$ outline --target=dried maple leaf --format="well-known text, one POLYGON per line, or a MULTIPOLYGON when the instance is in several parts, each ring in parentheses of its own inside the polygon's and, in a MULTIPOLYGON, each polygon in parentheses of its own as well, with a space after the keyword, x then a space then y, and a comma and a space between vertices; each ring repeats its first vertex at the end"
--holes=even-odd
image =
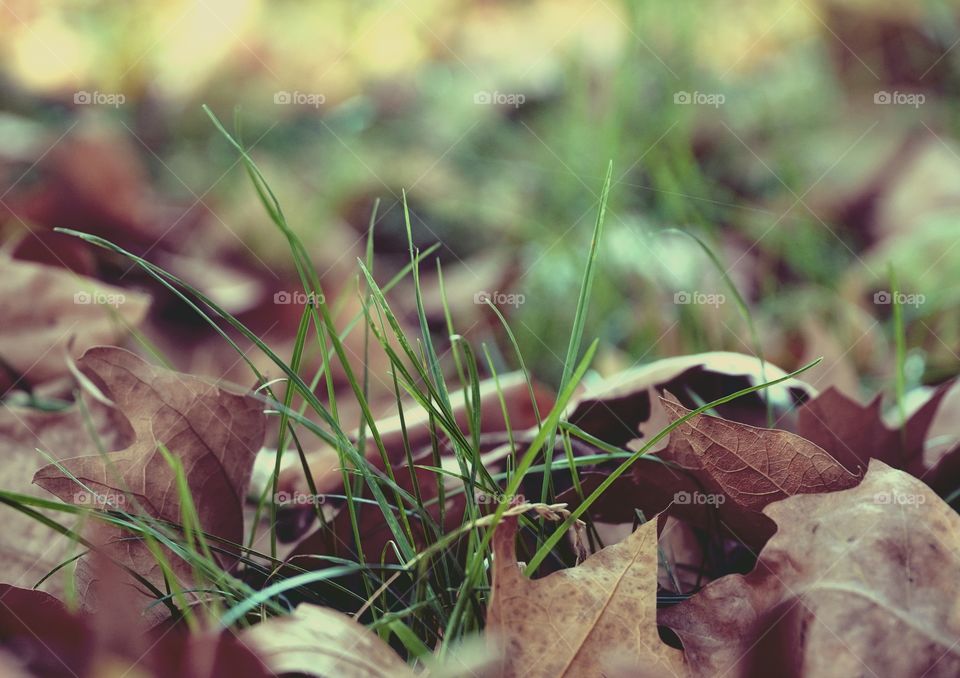
POLYGON ((884 422, 881 409, 881 397, 877 396, 869 405, 864 406, 834 389, 828 389, 798 410, 797 430, 800 435, 820 446, 853 473, 865 468, 871 458, 879 459, 887 464, 919 476, 925 472, 923 454, 927 433, 947 389, 940 388, 898 429, 891 429, 884 422))
POLYGON ((656 625, 657 551, 657 520, 647 522, 623 541, 598 552, 576 567, 558 571, 540 579, 530 580, 522 574, 516 558, 517 518, 508 516, 497 526, 493 539, 494 565, 491 597, 487 615, 488 635, 505 645, 500 675, 536 677, 583 676, 600 675, 613 667, 632 666, 634 675, 686 674, 681 653, 661 642, 656 625))
POLYGON ((16 382, 28 386, 69 374, 64 355, 68 348, 75 357, 93 345, 114 342, 126 334, 125 325, 138 325, 143 319, 149 305, 149 297, 141 293, 107 285, 62 269, 12 259, 0 253, 0 276, 4 280, 0 292, 0 371, 0 395, 16 382))
MULTIPOLYGON (((93 498, 53 464, 37 471, 34 482, 68 503, 87 504, 110 500, 125 503, 128 496, 134 498, 153 517, 177 524, 181 522, 181 504, 174 472, 158 447, 162 443, 182 464, 202 529, 207 533, 238 544, 243 540, 243 503, 255 455, 263 443, 265 420, 260 402, 248 396, 232 393, 199 379, 152 366, 128 351, 110 347, 90 349, 77 363, 81 370, 129 421, 136 439, 129 447, 109 454, 109 467, 101 455, 66 459, 62 465, 95 493, 93 498)), ((109 545, 115 558, 155 582, 162 583, 162 571, 143 544, 129 540, 109 545)), ((113 528, 99 542, 122 535, 113 528)), ((78 567, 78 579, 83 579, 83 571, 78 567)), ((123 506, 130 512, 137 507, 123 506)))
POLYGON ((413 678, 416 674, 385 642, 348 616, 329 608, 302 603, 290 616, 271 618, 244 631, 240 638, 257 652, 271 670, 277 674, 300 674, 314 676, 334 676, 346 678, 413 678))
MULTIPOLYGON (((758 511, 771 502, 802 493, 825 493, 850 488, 859 482, 859 477, 851 473, 820 447, 797 435, 782 430, 759 428, 701 414, 676 427, 670 434, 670 447, 689 450, 729 497, 747 509, 758 511)), ((676 402, 660 399, 675 420, 692 412, 676 402)))
POLYGON ((960 517, 918 479, 873 459, 864 480, 855 488, 827 494, 798 495, 770 505, 763 510, 779 528, 763 549, 755 569, 748 576, 730 575, 710 584, 686 602, 661 612, 660 621, 676 631, 683 643, 686 658, 697 675, 754 676, 769 675, 775 666, 782 675, 811 676, 870 675, 913 676, 955 676, 960 674, 960 602, 955 575, 960 566, 960 517))

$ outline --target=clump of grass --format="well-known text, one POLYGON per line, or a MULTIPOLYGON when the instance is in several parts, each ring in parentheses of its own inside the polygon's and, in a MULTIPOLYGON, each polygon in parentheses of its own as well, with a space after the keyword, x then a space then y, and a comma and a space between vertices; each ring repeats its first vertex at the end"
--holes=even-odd
MULTIPOLYGON (((283 359, 246 326, 204 294, 172 274, 102 238, 64 229, 67 233, 126 257, 205 320, 246 363, 257 380, 256 396, 279 422, 272 479, 263 491, 245 544, 226 544, 203 532, 175 451, 161 450, 175 472, 183 512, 181 525, 170 525, 150 518, 134 500, 134 511, 92 509, 0 491, 0 501, 35 518, 86 549, 93 548, 80 534, 38 511, 51 510, 102 521, 145 541, 167 576, 168 590, 160 590, 134 573, 156 600, 193 626, 198 624, 197 606, 224 627, 246 624, 287 611, 293 598, 348 608, 384 637, 394 637, 407 651, 412 663, 483 627, 493 531, 525 481, 534 474, 541 476, 540 500, 548 502, 554 499, 553 471, 567 470, 582 500, 569 517, 549 533, 526 522, 534 546, 526 570, 532 574, 552 555, 564 534, 620 476, 675 427, 702 412, 793 377, 813 364, 775 381, 747 388, 706 404, 665 428, 636 453, 611 447, 564 421, 564 413, 596 355, 598 339, 582 346, 613 173, 610 163, 602 188, 556 400, 549 412, 539 412, 529 372, 508 321, 491 303, 490 311, 501 323, 526 383, 539 426, 524 449, 518 443, 489 345, 478 350, 457 332, 438 271, 452 365, 444 363, 427 323, 420 280, 420 263, 437 248, 420 252, 414 247, 406 199, 403 204, 411 263, 382 286, 375 279, 372 240, 377 208, 371 216, 366 256, 357 262, 362 309, 341 329, 333 322, 343 297, 329 301, 306 248, 288 224, 277 198, 241 142, 207 109, 213 124, 237 151, 265 211, 288 244, 303 291, 318 302, 304 307, 290 359, 283 359), (278 490, 282 456, 296 452, 311 492, 318 493, 304 454, 311 436, 337 451, 342 471, 344 508, 351 525, 353 559, 318 556, 326 567, 312 572, 278 560, 277 507, 270 499, 278 490), (368 349, 373 342, 387 355, 402 429, 408 401, 427 412, 433 430, 432 465, 415 464, 410 443, 404 434, 404 463, 397 469, 390 459, 369 401, 368 349), (477 357, 481 354, 494 381, 512 452, 504 469, 485 467, 481 453, 481 365, 477 357), (391 534, 391 554, 366 553, 358 518, 360 505, 375 507, 391 534), (408 275, 413 280, 419 335, 407 336, 389 301, 390 291, 408 275), (601 462, 621 462, 594 491, 584 496, 577 470, 601 462), (268 380, 233 337, 232 332, 250 341, 283 375, 282 383, 268 380), (364 333, 364 368, 360 374, 349 361, 343 341, 360 326, 364 333), (349 436, 337 402, 346 396, 355 401, 361 412, 358 437, 349 436), (165 552, 184 560, 194 572, 194 588, 187 592, 178 585, 165 552), (446 529, 442 511, 448 498, 461 494, 466 501, 462 520, 452 529, 446 529), (263 515, 269 516, 270 553, 253 549, 263 515), (503 498, 490 515, 483 516, 474 496, 479 492, 503 498), (240 553, 240 571, 225 572, 215 555, 220 552, 240 553), (600 454, 578 457, 571 452, 573 437, 598 447, 600 454), (441 470, 440 441, 445 442, 457 465, 457 473, 441 470), (435 499, 419 484, 416 469, 434 472, 435 499), (337 363, 349 387, 347 395, 334 389, 331 367, 337 363), (458 425, 453 399, 458 391, 467 411, 466 431, 458 425), (308 352, 317 352, 321 366, 310 376, 303 374, 308 352), (400 473, 411 475, 412 491, 397 480, 400 473), (563 458, 553 456, 558 434, 564 450, 563 458), (251 573, 267 584, 256 589, 251 573), (375 453, 383 467, 370 461, 368 451, 375 453), (457 478, 457 487, 445 486, 449 477, 457 478), (430 511, 436 505, 441 509, 439 521, 430 511), (351 589, 346 578, 360 583, 351 589)), ((60 566, 67 568, 81 553, 60 566)), ((325 519, 318 507, 321 530, 325 519)))

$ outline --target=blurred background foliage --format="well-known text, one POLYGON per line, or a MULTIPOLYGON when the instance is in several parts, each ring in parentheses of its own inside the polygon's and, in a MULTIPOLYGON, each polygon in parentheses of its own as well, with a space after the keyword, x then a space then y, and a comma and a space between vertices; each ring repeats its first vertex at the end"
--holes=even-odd
MULTIPOLYGON (((244 137, 297 231, 306 239, 327 285, 350 290, 374 199, 382 199, 376 227, 377 276, 386 279, 409 258, 399 196, 406 189, 417 247, 442 242, 439 256, 457 331, 500 348, 499 362, 517 364, 494 316, 474 301, 479 292, 522 295, 523 304, 503 306, 532 370, 545 379, 558 379, 607 162, 612 160, 614 181, 587 335, 605 337, 598 369, 607 373, 658 357, 710 350, 754 351, 744 319, 718 271, 695 242, 667 229, 688 230, 709 244, 750 306, 766 357, 789 369, 818 354, 827 358, 810 380, 855 392, 892 383, 891 307, 874 296, 890 288, 888 264, 894 265, 903 292, 924 296, 922 303, 905 306, 911 384, 933 383, 957 372, 960 247, 960 148, 957 144, 960 59, 957 3, 831 0, 620 2, 613 0, 324 2, 239 0, 129 2, 5 0, 0 10, 0 180, 0 219, 6 244, 24 258, 50 260, 123 284, 141 284, 116 263, 88 257, 47 232, 61 225, 112 237, 213 293, 288 341, 297 321, 277 324, 271 296, 293 279, 287 248, 262 212, 235 155, 200 108, 207 103, 231 129, 237 107, 244 137), (882 103, 884 95, 922 95, 922 104, 882 103), (725 303, 676 303, 695 295, 725 295, 725 303)), ((226 375, 226 367, 183 356, 189 325, 176 339, 153 336, 184 367, 226 375)), ((431 261, 423 266, 432 323, 445 336, 431 261)), ((177 313, 160 305, 153 326, 179 322, 177 313)), ((394 295, 397 305, 413 308, 408 286, 394 295)))

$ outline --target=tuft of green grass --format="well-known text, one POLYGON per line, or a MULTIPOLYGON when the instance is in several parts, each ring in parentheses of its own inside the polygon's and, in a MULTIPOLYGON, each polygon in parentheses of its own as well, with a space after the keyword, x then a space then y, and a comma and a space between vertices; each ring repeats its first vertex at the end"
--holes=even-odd
MULTIPOLYGON (((335 320, 345 297, 329 301, 306 248, 289 224, 273 191, 241 141, 205 108, 215 127, 237 153, 268 217, 289 245, 291 260, 305 294, 315 301, 304 308, 289 359, 280 356, 245 325, 197 289, 154 264, 102 238, 65 229, 60 230, 127 258, 203 318, 245 362, 258 382, 254 394, 279 424, 272 476, 257 501, 255 519, 244 544, 230 544, 204 533, 175 450, 159 449, 175 473, 182 509, 181 524, 172 525, 153 519, 131 498, 130 510, 102 511, 0 491, 0 501, 38 520, 85 550, 55 568, 69 568, 92 547, 81 534, 40 512, 48 510, 103 521, 145 542, 167 576, 167 591, 142 581, 155 600, 196 628, 201 614, 228 628, 286 612, 293 597, 348 610, 383 636, 396 638, 415 665, 433 654, 443 655, 449 644, 484 627, 493 531, 529 477, 541 476, 540 500, 552 501, 551 477, 556 470, 568 470, 581 501, 576 510, 549 534, 526 518, 520 520, 535 542, 527 573, 534 573, 554 552, 564 534, 616 480, 680 423, 719 405, 793 377, 814 365, 816 361, 778 380, 755 385, 705 404, 662 430, 636 453, 605 444, 564 420, 564 415, 598 350, 599 339, 584 340, 594 284, 598 278, 600 247, 612 184, 612 160, 604 177, 555 403, 547 413, 538 411, 531 375, 512 328, 500 310, 487 301, 513 351, 512 358, 524 377, 538 426, 519 441, 489 345, 474 346, 456 330, 454 315, 447 303, 441 268, 437 269, 447 335, 442 346, 427 323, 419 266, 437 247, 418 251, 413 242, 409 207, 404 193, 403 212, 409 246, 410 264, 383 285, 374 276, 373 236, 377 207, 371 213, 365 257, 357 261, 356 290, 361 310, 340 328, 335 320), (343 481, 344 515, 351 525, 344 558, 320 554, 311 559, 323 567, 313 572, 279 560, 276 495, 283 455, 296 451, 310 491, 318 493, 304 450, 321 443, 338 453, 343 481), (400 465, 391 462, 370 403, 368 357, 371 346, 387 355, 404 448, 400 465), (504 468, 487 468, 481 451, 481 370, 486 366, 506 425, 509 454, 504 468), (423 408, 431 425, 430 463, 418 463, 406 430, 406 417, 412 408, 423 408), (411 278, 419 332, 408 336, 387 297, 406 277, 411 278), (372 511, 391 534, 386 553, 367 553, 359 515, 372 511), (620 463, 599 486, 585 497, 578 469, 604 462, 620 463), (238 343, 237 336, 250 341, 284 376, 269 381, 238 343), (348 358, 344 341, 360 324, 365 337, 362 373, 348 358), (362 412, 353 435, 341 419, 338 399, 351 398, 362 412), (179 585, 170 558, 182 559, 194 573, 191 587, 179 585), (448 500, 463 499, 466 507, 458 524, 448 528, 448 500), (502 498, 489 516, 483 516, 475 496, 480 492, 502 498), (254 549, 262 516, 269 522, 269 553, 254 549), (572 437, 598 448, 597 455, 574 456, 572 437), (239 554, 240 568, 224 571, 217 554, 239 554), (332 366, 342 371, 348 389, 334 389, 332 366), (441 449, 448 449, 457 470, 443 468, 441 449), (454 409, 461 398, 467 426, 461 428, 454 409), (309 356, 318 358, 320 367, 312 374, 304 374, 309 356), (421 483, 417 471, 433 473, 436 485, 421 483), (553 457, 558 434, 565 454, 553 457)), ((727 279, 750 327, 759 354, 759 343, 746 304, 727 279)), ((318 508, 319 530, 331 529, 318 508)), ((693 236, 719 268, 719 262, 705 244, 693 236)))

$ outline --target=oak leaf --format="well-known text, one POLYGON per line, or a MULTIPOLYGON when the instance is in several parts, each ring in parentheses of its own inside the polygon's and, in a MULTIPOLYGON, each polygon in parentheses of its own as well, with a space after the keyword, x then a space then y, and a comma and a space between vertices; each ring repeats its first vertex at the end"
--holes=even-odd
POLYGON ((657 520, 650 520, 620 543, 605 548, 575 567, 558 571, 533 581, 523 575, 516 559, 517 517, 505 517, 496 529, 493 538, 494 563, 491 598, 487 614, 487 628, 489 636, 505 644, 500 676, 548 677, 600 675, 616 667, 631 666, 635 675, 685 675, 682 653, 664 644, 659 638, 656 623, 657 553, 657 520))

